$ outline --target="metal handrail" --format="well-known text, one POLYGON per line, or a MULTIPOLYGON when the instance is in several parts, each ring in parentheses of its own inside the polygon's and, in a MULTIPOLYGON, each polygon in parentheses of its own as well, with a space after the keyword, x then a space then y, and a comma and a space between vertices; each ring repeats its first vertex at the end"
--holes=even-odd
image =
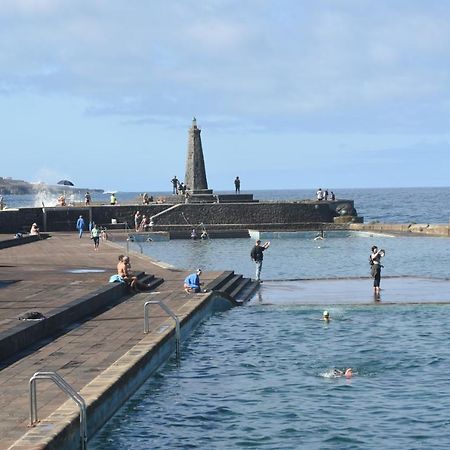
POLYGON ((167 314, 173 318, 175 322, 176 340, 176 356, 178 360, 180 356, 180 343, 181 339, 180 326, 180 322, 178 318, 168 306, 161 300, 152 300, 144 302, 144 333, 149 333, 149 319, 148 312, 150 304, 158 304, 167 314))
POLYGON ((30 407, 30 426, 32 426, 38 421, 37 410, 36 379, 50 379, 63 391, 70 396, 79 407, 80 409, 80 444, 81 450, 87 450, 87 422, 86 405, 83 397, 70 386, 60 375, 55 372, 45 371, 37 372, 29 379, 30 407))

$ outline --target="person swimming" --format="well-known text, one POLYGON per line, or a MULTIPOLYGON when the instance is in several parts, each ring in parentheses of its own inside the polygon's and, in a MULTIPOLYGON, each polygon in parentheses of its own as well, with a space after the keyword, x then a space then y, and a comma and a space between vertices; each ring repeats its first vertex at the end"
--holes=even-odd
POLYGON ((323 230, 321 230, 314 239, 315 240, 321 240, 325 239, 325 235, 323 230))
POLYGON ((326 311, 323 311, 323 316, 322 320, 329 322, 330 320, 330 315, 328 310, 324 310, 326 311))
POLYGON ((352 368, 346 368, 345 370, 333 369, 333 375, 336 377, 340 377, 344 376, 347 378, 351 378, 353 375, 354 374, 352 368))

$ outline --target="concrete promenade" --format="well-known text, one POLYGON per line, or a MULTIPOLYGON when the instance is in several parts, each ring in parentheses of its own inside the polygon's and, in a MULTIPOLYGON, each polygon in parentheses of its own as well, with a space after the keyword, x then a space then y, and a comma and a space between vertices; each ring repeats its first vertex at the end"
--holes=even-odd
MULTIPOLYGON (((68 398, 50 381, 38 381, 38 417, 42 419, 53 413, 54 417, 47 425, 32 430, 28 437, 20 439, 28 431, 29 411, 28 380, 37 371, 56 371, 89 401, 96 402, 112 376, 106 374, 112 365, 116 371, 121 365, 127 369, 136 353, 136 346, 151 348, 162 341, 173 327, 173 323, 158 306, 152 307, 150 314, 151 334, 143 335, 143 303, 148 299, 163 300, 182 319, 193 313, 211 294, 186 294, 181 287, 187 272, 161 267, 152 263, 146 256, 130 254, 133 271, 143 271, 165 280, 154 291, 135 295, 127 294, 111 308, 104 311, 89 320, 73 323, 57 336, 31 343, 28 349, 10 360, 0 361, 0 440, 0 449, 30 449, 47 448, 45 442, 60 429, 55 422, 61 421, 61 427, 68 422, 74 422, 76 427, 78 410, 70 401, 55 416, 55 412, 68 398), (103 373, 105 380, 99 381, 103 373)), ((58 308, 63 308, 79 297, 88 296, 102 286, 108 287, 108 277, 116 272, 117 256, 125 251, 110 242, 101 242, 99 252, 94 251, 93 244, 87 235, 81 239, 74 233, 54 233, 51 238, 1 250, 0 255, 0 333, 6 333, 19 323, 18 316, 27 311, 34 310, 46 314, 58 308)), ((225 279, 223 272, 203 273, 202 280, 207 283, 220 278, 225 279)))

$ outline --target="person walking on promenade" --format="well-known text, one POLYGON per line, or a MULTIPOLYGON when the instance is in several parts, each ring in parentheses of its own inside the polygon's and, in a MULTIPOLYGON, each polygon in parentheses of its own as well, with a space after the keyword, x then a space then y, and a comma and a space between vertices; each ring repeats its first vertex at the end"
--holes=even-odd
POLYGON ((85 226, 85 222, 82 216, 83 215, 80 215, 76 223, 76 228, 79 232, 79 238, 82 238, 83 233, 85 226))
POLYGON ((184 281, 184 289, 187 293, 191 293, 193 292, 197 293, 201 292, 201 287, 199 287, 203 284, 200 280, 200 276, 202 272, 201 268, 196 270, 198 271, 187 276, 184 281))
POLYGON ((99 247, 100 235, 100 230, 95 223, 91 231, 91 238, 94 242, 94 250, 97 251, 99 247))
POLYGON ((171 181, 173 189, 173 194, 178 194, 178 188, 179 182, 176 176, 176 174, 171 181))
POLYGON ((235 187, 235 194, 240 194, 240 181, 239 176, 237 176, 234 181, 235 187))
POLYGON ((262 268, 263 258, 263 252, 270 246, 270 242, 268 241, 261 245, 261 242, 258 238, 255 245, 252 249, 250 255, 252 260, 255 262, 256 266, 256 281, 261 282, 260 276, 262 268))
POLYGON ((373 279, 374 295, 380 295, 381 270, 382 266, 380 261, 383 256, 384 258, 385 252, 383 249, 378 250, 377 246, 372 246, 371 253, 369 259, 371 266, 371 274, 373 279))

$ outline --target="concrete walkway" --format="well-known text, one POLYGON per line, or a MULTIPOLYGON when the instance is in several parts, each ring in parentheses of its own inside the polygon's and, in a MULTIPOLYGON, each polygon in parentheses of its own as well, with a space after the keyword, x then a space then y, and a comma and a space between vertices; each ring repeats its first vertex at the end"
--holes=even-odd
MULTIPOLYGON (((149 258, 138 255, 131 255, 132 270, 141 271, 164 278, 164 283, 158 287, 156 292, 131 295, 123 302, 86 322, 74 324, 56 339, 49 339, 35 344, 32 352, 25 352, 0 371, 0 450, 7 449, 28 430, 29 411, 28 380, 37 371, 58 371, 78 392, 143 339, 143 304, 146 299, 162 299, 183 318, 209 294, 186 294, 182 288, 182 282, 187 272, 162 268, 150 262, 149 258)), ((62 307, 78 297, 89 294, 108 282, 109 275, 115 273, 117 257, 123 250, 108 242, 101 243, 99 252, 95 252, 91 241, 87 236, 80 239, 74 234, 59 233, 48 239, 0 251, 0 281, 15 281, 11 283, 0 283, 0 331, 7 331, 18 323, 18 315, 29 310, 38 310, 44 314, 56 307, 62 307)), ((46 381, 38 381, 38 418, 46 417, 63 404, 67 399, 54 384, 46 381)), ((150 312, 151 329, 157 329, 167 323, 167 315, 156 305, 150 312)), ((202 277, 205 282, 216 279, 223 272, 209 272, 202 277)), ((15 448, 35 448, 30 440, 21 442, 15 448)))

